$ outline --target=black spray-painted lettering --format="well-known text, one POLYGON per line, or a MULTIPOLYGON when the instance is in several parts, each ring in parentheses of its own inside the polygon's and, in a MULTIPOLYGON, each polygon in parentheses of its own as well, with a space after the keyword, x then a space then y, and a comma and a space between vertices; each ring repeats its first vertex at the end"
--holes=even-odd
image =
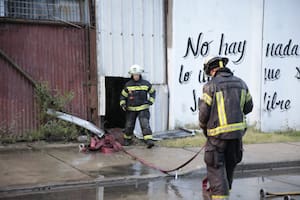
POLYGON ((274 81, 279 79, 280 77, 280 69, 272 69, 264 68, 264 80, 267 81, 274 81))
POLYGON ((224 56, 231 55, 238 55, 238 59, 232 62, 235 64, 239 64, 241 62, 245 55, 246 45, 246 40, 242 41, 229 43, 225 42, 224 41, 224 33, 222 33, 221 36, 220 44, 219 49, 219 55, 226 55, 224 56))
POLYGON ((199 83, 205 83, 207 82, 212 78, 208 76, 204 73, 204 70, 203 72, 200 68, 198 78, 199 83))
POLYGON ((267 94, 267 92, 265 92, 264 95, 264 110, 268 111, 272 111, 278 109, 280 109, 280 111, 286 111, 290 109, 291 107, 291 101, 289 99, 285 100, 277 100, 277 92, 275 92, 271 95, 267 94))
POLYGON ((203 33, 201 32, 198 36, 196 48, 195 45, 193 43, 192 39, 190 36, 188 39, 186 50, 186 54, 182 57, 185 58, 189 55, 189 53, 191 50, 193 55, 195 59, 196 58, 200 55, 203 56, 207 56, 209 52, 210 43, 214 42, 212 41, 206 41, 202 43, 202 37, 203 33))
POLYGON ((194 88, 193 90, 193 100, 194 104, 192 108, 191 106, 190 108, 192 112, 196 112, 197 110, 197 106, 198 104, 196 96, 196 92, 194 88))
POLYGON ((179 83, 183 84, 184 83, 188 83, 190 79, 192 72, 193 71, 184 72, 184 76, 183 74, 183 70, 184 66, 182 65, 181 64, 179 79, 179 83))
POLYGON ((298 79, 300 79, 300 68, 296 67, 297 73, 295 77, 298 79))
POLYGON ((297 44, 292 44, 292 39, 290 39, 288 43, 284 45, 283 43, 277 43, 279 44, 272 43, 268 43, 266 47, 266 52, 265 56, 267 57, 271 56, 272 57, 279 57, 283 58, 284 57, 295 56, 299 56, 300 54, 299 49, 299 45, 297 44))

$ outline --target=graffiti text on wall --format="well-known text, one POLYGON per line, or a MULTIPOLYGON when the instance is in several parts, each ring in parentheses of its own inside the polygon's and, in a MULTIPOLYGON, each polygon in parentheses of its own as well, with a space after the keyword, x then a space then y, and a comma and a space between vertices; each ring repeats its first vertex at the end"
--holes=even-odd
MULTIPOLYGON (((271 92, 271 94, 267 92, 264 92, 264 106, 263 110, 270 112, 274 110, 278 109, 281 111, 286 111, 291 108, 291 100, 289 99, 278 99, 278 95, 276 91, 275 92, 271 92)), ((265 83, 266 85, 266 81, 278 81, 280 78, 280 73, 281 73, 280 69, 276 68, 277 69, 265 68, 264 71, 264 77, 265 83)))
POLYGON ((298 56, 300 55, 300 51, 299 46, 298 44, 293 44, 293 43, 292 39, 289 39, 288 43, 285 44, 281 43, 275 44, 277 43, 268 43, 266 47, 266 51, 265 56, 268 57, 281 57, 281 58, 285 57, 294 56, 298 56))
POLYGON ((264 71, 264 80, 267 81, 274 81, 279 79, 280 77, 280 69, 275 69, 265 68, 264 71))
MULTIPOLYGON (((179 78, 178 80, 180 84, 185 84, 189 83, 190 79, 191 79, 192 73, 194 71, 185 71, 184 69, 184 65, 181 65, 180 69, 179 78)), ((205 83, 209 81, 210 79, 210 77, 206 76, 204 72, 200 68, 198 75, 198 82, 201 83, 205 83)))
MULTIPOLYGON (((218 43, 213 40, 205 40, 204 33, 200 32, 198 35, 196 45, 193 41, 193 37, 188 37, 186 45, 185 53, 183 58, 188 58, 192 54, 194 60, 200 56, 205 57, 209 55, 212 48, 216 48, 215 49, 219 56, 229 56, 233 57, 232 62, 236 65, 240 64, 245 56, 246 48, 246 44, 247 44, 246 40, 238 41, 227 41, 224 33, 221 33, 218 43)), ((189 84, 191 80, 197 78, 198 83, 203 84, 209 81, 210 77, 206 76, 203 70, 198 68, 196 73, 191 70, 186 70, 183 64, 180 66, 180 70, 178 80, 179 84, 189 84)), ((194 89, 192 91, 192 98, 193 102, 190 108, 191 112, 196 112, 198 104, 198 98, 196 94, 199 92, 194 89)))
POLYGON ((296 79, 300 79, 300 68, 298 67, 296 67, 297 74, 295 75, 296 79))
MULTIPOLYGON (((268 58, 272 58, 277 57, 282 58, 286 58, 294 56, 300 56, 300 52, 299 45, 294 43, 292 39, 289 39, 287 43, 267 43, 265 51, 265 57, 268 58)), ((270 112, 275 110, 278 109, 281 111, 286 111, 290 109, 291 107, 291 100, 287 98, 280 98, 277 92, 278 91, 268 92, 264 91, 264 105, 263 110, 270 112)), ((279 81, 281 72, 279 68, 272 69, 270 68, 265 68, 264 71, 264 76, 265 84, 268 84, 267 81, 279 81)), ((300 80, 300 71, 298 67, 295 68, 298 72, 298 73, 295 77, 300 80)))
MULTIPOLYGON (((240 41, 233 41, 231 42, 225 41, 225 35, 226 34, 222 33, 218 44, 218 53, 221 57, 222 55, 227 56, 237 56, 236 60, 232 60, 234 64, 239 64, 243 59, 245 55, 246 47, 246 40, 240 41)), ((202 41, 204 37, 204 35, 201 31, 198 36, 196 46, 193 42, 192 38, 190 37, 188 38, 187 43, 185 54, 183 57, 186 58, 189 56, 190 52, 192 53, 195 59, 200 55, 203 57, 207 56, 209 54, 211 46, 213 45, 214 40, 206 41, 202 41)))
MULTIPOLYGON (((291 102, 289 99, 283 100, 284 99, 279 100, 277 96, 277 92, 276 91, 270 94, 266 92, 264 94, 264 110, 269 112, 274 110, 278 109, 281 111, 285 111, 291 108, 290 107, 291 102)), ((278 69, 265 68, 264 71, 264 80, 267 81, 276 81, 280 79, 280 73, 281 73, 280 69, 276 68, 278 69)))
POLYGON ((288 99, 285 100, 281 99, 279 100, 277 97, 277 92, 273 92, 271 95, 266 92, 264 94, 264 104, 265 108, 263 108, 267 111, 271 111, 277 109, 277 108, 281 110, 279 111, 285 111, 291 108, 290 103, 291 105, 291 101, 288 99))
MULTIPOLYGON (((204 33, 200 32, 198 36, 196 44, 193 42, 193 37, 188 37, 185 52, 182 58, 187 59, 190 55, 196 60, 199 56, 203 58, 209 55, 212 48, 216 48, 215 49, 219 56, 228 56, 233 57, 232 62, 236 65, 240 64, 243 60, 245 56, 247 42, 246 40, 236 41, 226 41, 225 35, 223 32, 220 36, 219 40, 205 40, 204 33)), ((294 43, 292 39, 288 39, 287 43, 267 43, 265 51, 265 58, 271 58, 276 57, 285 58, 293 56, 300 56, 300 52, 299 45, 294 43)), ((270 92, 266 91, 264 93, 264 104, 263 110, 271 112, 275 110, 286 111, 291 108, 291 100, 287 98, 281 98, 277 91, 270 92)), ((202 70, 198 68, 199 71, 195 73, 194 70, 187 69, 183 64, 180 67, 179 77, 178 80, 180 84, 190 84, 191 80, 197 77, 198 79, 198 83, 203 84, 209 81, 211 79, 206 76, 202 70)), ((266 82, 273 82, 280 81, 281 76, 281 72, 280 68, 264 68, 264 76, 265 84, 269 84, 266 82)), ((198 101, 197 92, 194 88, 191 95, 193 100, 192 106, 189 107, 192 112, 197 112, 198 101)), ((295 77, 300 80, 300 68, 296 66, 297 73, 295 77)))

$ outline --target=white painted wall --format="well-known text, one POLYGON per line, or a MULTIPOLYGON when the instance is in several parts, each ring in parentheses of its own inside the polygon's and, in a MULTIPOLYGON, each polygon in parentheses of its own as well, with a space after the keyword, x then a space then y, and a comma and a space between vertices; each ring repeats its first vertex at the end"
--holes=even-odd
POLYGON ((144 67, 147 76, 149 81, 154 84, 166 84, 165 51, 165 45, 164 12, 163 14, 164 7, 163 0, 144 1, 142 0, 96 0, 96 18, 97 40, 97 56, 98 72, 99 76, 112 76, 127 77, 129 68, 132 64, 138 64, 144 67))
POLYGON ((296 0, 281 1, 279 0, 266 0, 265 2, 263 46, 263 61, 262 66, 263 70, 278 72, 276 77, 265 77, 266 75, 264 71, 261 75, 262 85, 261 101, 262 109, 262 130, 271 131, 293 129, 300 129, 300 119, 299 115, 300 111, 300 94, 299 92, 300 86, 300 25, 299 21, 300 15, 299 11, 300 5, 300 1, 296 0), (274 54, 271 56, 270 47, 270 46, 274 45, 274 54))
MULTIPOLYGON (((202 94, 202 87, 207 82, 198 80, 199 74, 202 70, 204 61, 208 55, 214 55, 227 56, 230 60, 228 65, 234 72, 238 76, 245 80, 248 85, 254 101, 254 110, 248 117, 249 124, 254 124, 263 131, 282 130, 289 128, 300 129, 300 121, 296 113, 300 111, 300 101, 295 99, 300 95, 295 93, 299 87, 300 80, 295 77, 297 73, 296 67, 300 68, 300 56, 276 57, 266 57, 266 44, 271 43, 277 43, 287 44, 291 38, 293 44, 300 44, 300 27, 298 21, 300 14, 297 10, 300 6, 300 1, 294 0, 281 1, 277 0, 248 0, 244 1, 234 0, 221 1, 217 0, 191 0, 187 1, 179 0, 172 0, 172 12, 167 16, 171 18, 172 36, 171 45, 168 44, 168 80, 170 95, 169 129, 173 129, 179 126, 198 126, 198 110, 194 103, 202 94), (282 110, 278 106, 270 111, 265 111, 266 103, 263 96, 266 91, 268 95, 277 92, 277 100, 291 101, 287 110, 282 110), (275 81, 264 81, 264 68, 280 69, 280 79, 275 81), (195 56, 191 50, 187 53, 189 39, 194 46, 195 56), (198 51, 196 52, 198 36, 201 36, 198 51), (230 51, 226 50, 226 45, 229 46, 230 51), (186 81, 183 80, 186 74, 186 81)), ((300 48, 297 53, 300 54, 300 48)))
MULTIPOLYGON (((208 55, 216 55, 227 56, 230 60, 228 65, 234 72, 238 76, 245 80, 248 85, 254 101, 254 110, 247 118, 249 124, 254 125, 264 131, 295 129, 300 130, 300 121, 297 114, 300 110, 299 91, 300 77, 300 28, 298 20, 300 16, 300 0, 294 0, 208 0, 155 0, 151 1, 133 0, 96 0, 97 32, 97 51, 98 73, 99 79, 104 76, 126 76, 129 65, 136 63, 144 65, 147 73, 145 77, 156 85, 161 94, 157 98, 157 102, 152 109, 151 122, 156 131, 165 130, 168 123, 170 129, 182 126, 198 127, 198 115, 197 100, 202 94, 202 87, 207 81, 207 77, 203 76, 203 63, 208 55), (290 55, 293 47, 296 55, 284 56, 266 56, 267 46, 274 43, 275 47, 281 44, 283 49, 290 42, 290 55), (270 70, 278 73, 276 80, 265 80, 265 69, 270 70), (167 15, 168 38, 165 37, 164 22, 164 13, 167 10, 167 15), (165 48, 167 48, 167 72, 165 68, 165 48), (169 4, 168 9, 163 8, 165 1, 169 4), (167 38, 167 47, 164 45, 167 38), (275 103, 286 106, 281 107, 275 103), (272 108, 272 98, 274 102, 272 108)), ((99 90, 99 99, 106 97, 99 90)), ((100 106, 100 114, 104 116, 105 112, 100 106)))
POLYGON ((219 55, 229 57, 230 61, 228 65, 234 71, 236 75, 241 77, 248 83, 256 105, 251 119, 253 123, 259 119, 260 115, 259 111, 260 97, 260 84, 259 79, 253 80, 253 77, 257 77, 260 72, 261 54, 262 14, 263 7, 261 1, 257 0, 253 0, 241 1, 237 0, 225 1, 213 0, 209 1, 201 0, 190 1, 174 0, 173 5, 172 21, 173 29, 172 48, 168 48, 168 58, 173 61, 168 65, 168 69, 170 93, 170 128, 189 125, 198 125, 198 109, 195 105, 195 100, 202 96, 202 87, 206 82, 202 82, 203 69, 203 61, 210 55, 219 55), (186 53, 189 39, 192 41, 195 51, 197 47, 197 39, 201 35, 198 54, 194 56, 190 48, 188 54, 186 53), (191 73, 188 81, 180 83, 179 79, 183 80, 184 73, 191 73), (199 83, 199 73, 201 73, 201 80, 199 83), (180 72, 183 65, 183 72, 180 72), (232 48, 235 44, 236 48, 232 48), (226 45, 228 46, 226 51, 226 45))

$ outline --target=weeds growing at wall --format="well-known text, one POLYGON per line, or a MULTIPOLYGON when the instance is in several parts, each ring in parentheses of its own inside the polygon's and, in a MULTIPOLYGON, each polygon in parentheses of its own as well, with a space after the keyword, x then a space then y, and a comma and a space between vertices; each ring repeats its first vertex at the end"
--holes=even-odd
POLYGON ((61 92, 57 90, 53 91, 50 90, 48 84, 46 83, 41 83, 43 84, 38 84, 35 89, 35 97, 37 101, 39 108, 39 118, 41 123, 43 124, 52 119, 47 113, 47 109, 50 108, 59 111, 64 111, 66 106, 70 103, 74 96, 73 92, 67 92, 63 94, 61 94, 61 92))
MULTIPOLYGON (((265 133, 258 130, 253 127, 249 127, 243 139, 244 144, 266 143, 290 142, 300 142, 300 131, 292 130, 279 132, 265 133)), ((203 135, 202 131, 196 130, 194 136, 192 137, 181 138, 169 140, 162 140, 158 142, 160 146, 167 147, 200 147, 205 144, 206 140, 207 140, 205 136, 203 135)))
POLYGON ((16 127, 17 123, 12 124, 8 127, 3 126, 6 123, 0 124, 0 142, 5 143, 14 143, 20 141, 35 141, 39 140, 54 141, 71 141, 76 139, 79 134, 80 130, 76 125, 64 121, 56 118, 47 114, 47 109, 50 108, 54 110, 61 111, 65 111, 66 106, 70 103, 74 96, 73 92, 68 92, 62 93, 57 90, 51 90, 47 83, 37 84, 35 90, 35 99, 37 103, 38 107, 38 112, 39 128, 36 130, 30 130, 23 134, 19 134, 14 131, 16 127))
POLYGON ((66 106, 70 103, 74 96, 73 92, 67 92, 62 94, 59 90, 51 91, 47 83, 43 83, 36 86, 35 91, 35 97, 37 101, 39 108, 39 112, 40 128, 34 132, 28 135, 28 140, 44 139, 48 141, 68 141, 76 139, 79 131, 74 124, 60 120, 54 117, 47 114, 47 109, 51 108, 51 109, 59 111, 64 111, 66 106))
POLYGON ((18 138, 18 135, 17 135, 15 130, 17 125, 15 120, 14 120, 9 124, 5 121, 0 122, 0 141, 4 143, 8 143, 7 142, 11 143, 16 141, 16 138, 18 138))

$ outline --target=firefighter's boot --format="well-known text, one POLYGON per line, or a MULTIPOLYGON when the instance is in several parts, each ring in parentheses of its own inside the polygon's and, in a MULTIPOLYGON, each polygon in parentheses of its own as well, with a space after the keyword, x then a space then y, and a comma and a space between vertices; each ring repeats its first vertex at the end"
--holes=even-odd
POLYGON ((202 181, 202 192, 203 200, 212 200, 211 195, 211 190, 209 185, 208 178, 206 177, 204 177, 202 181))
POLYGON ((132 145, 133 142, 132 139, 124 139, 124 146, 128 146, 132 145))
POLYGON ((152 148, 155 144, 154 143, 152 139, 147 139, 149 140, 145 140, 145 144, 146 143, 148 149, 152 148))
POLYGON ((230 197, 226 196, 215 197, 213 195, 212 200, 229 200, 229 198, 230 197))
POLYGON ((207 191, 204 191, 202 192, 203 200, 212 200, 211 195, 211 193, 207 191))

